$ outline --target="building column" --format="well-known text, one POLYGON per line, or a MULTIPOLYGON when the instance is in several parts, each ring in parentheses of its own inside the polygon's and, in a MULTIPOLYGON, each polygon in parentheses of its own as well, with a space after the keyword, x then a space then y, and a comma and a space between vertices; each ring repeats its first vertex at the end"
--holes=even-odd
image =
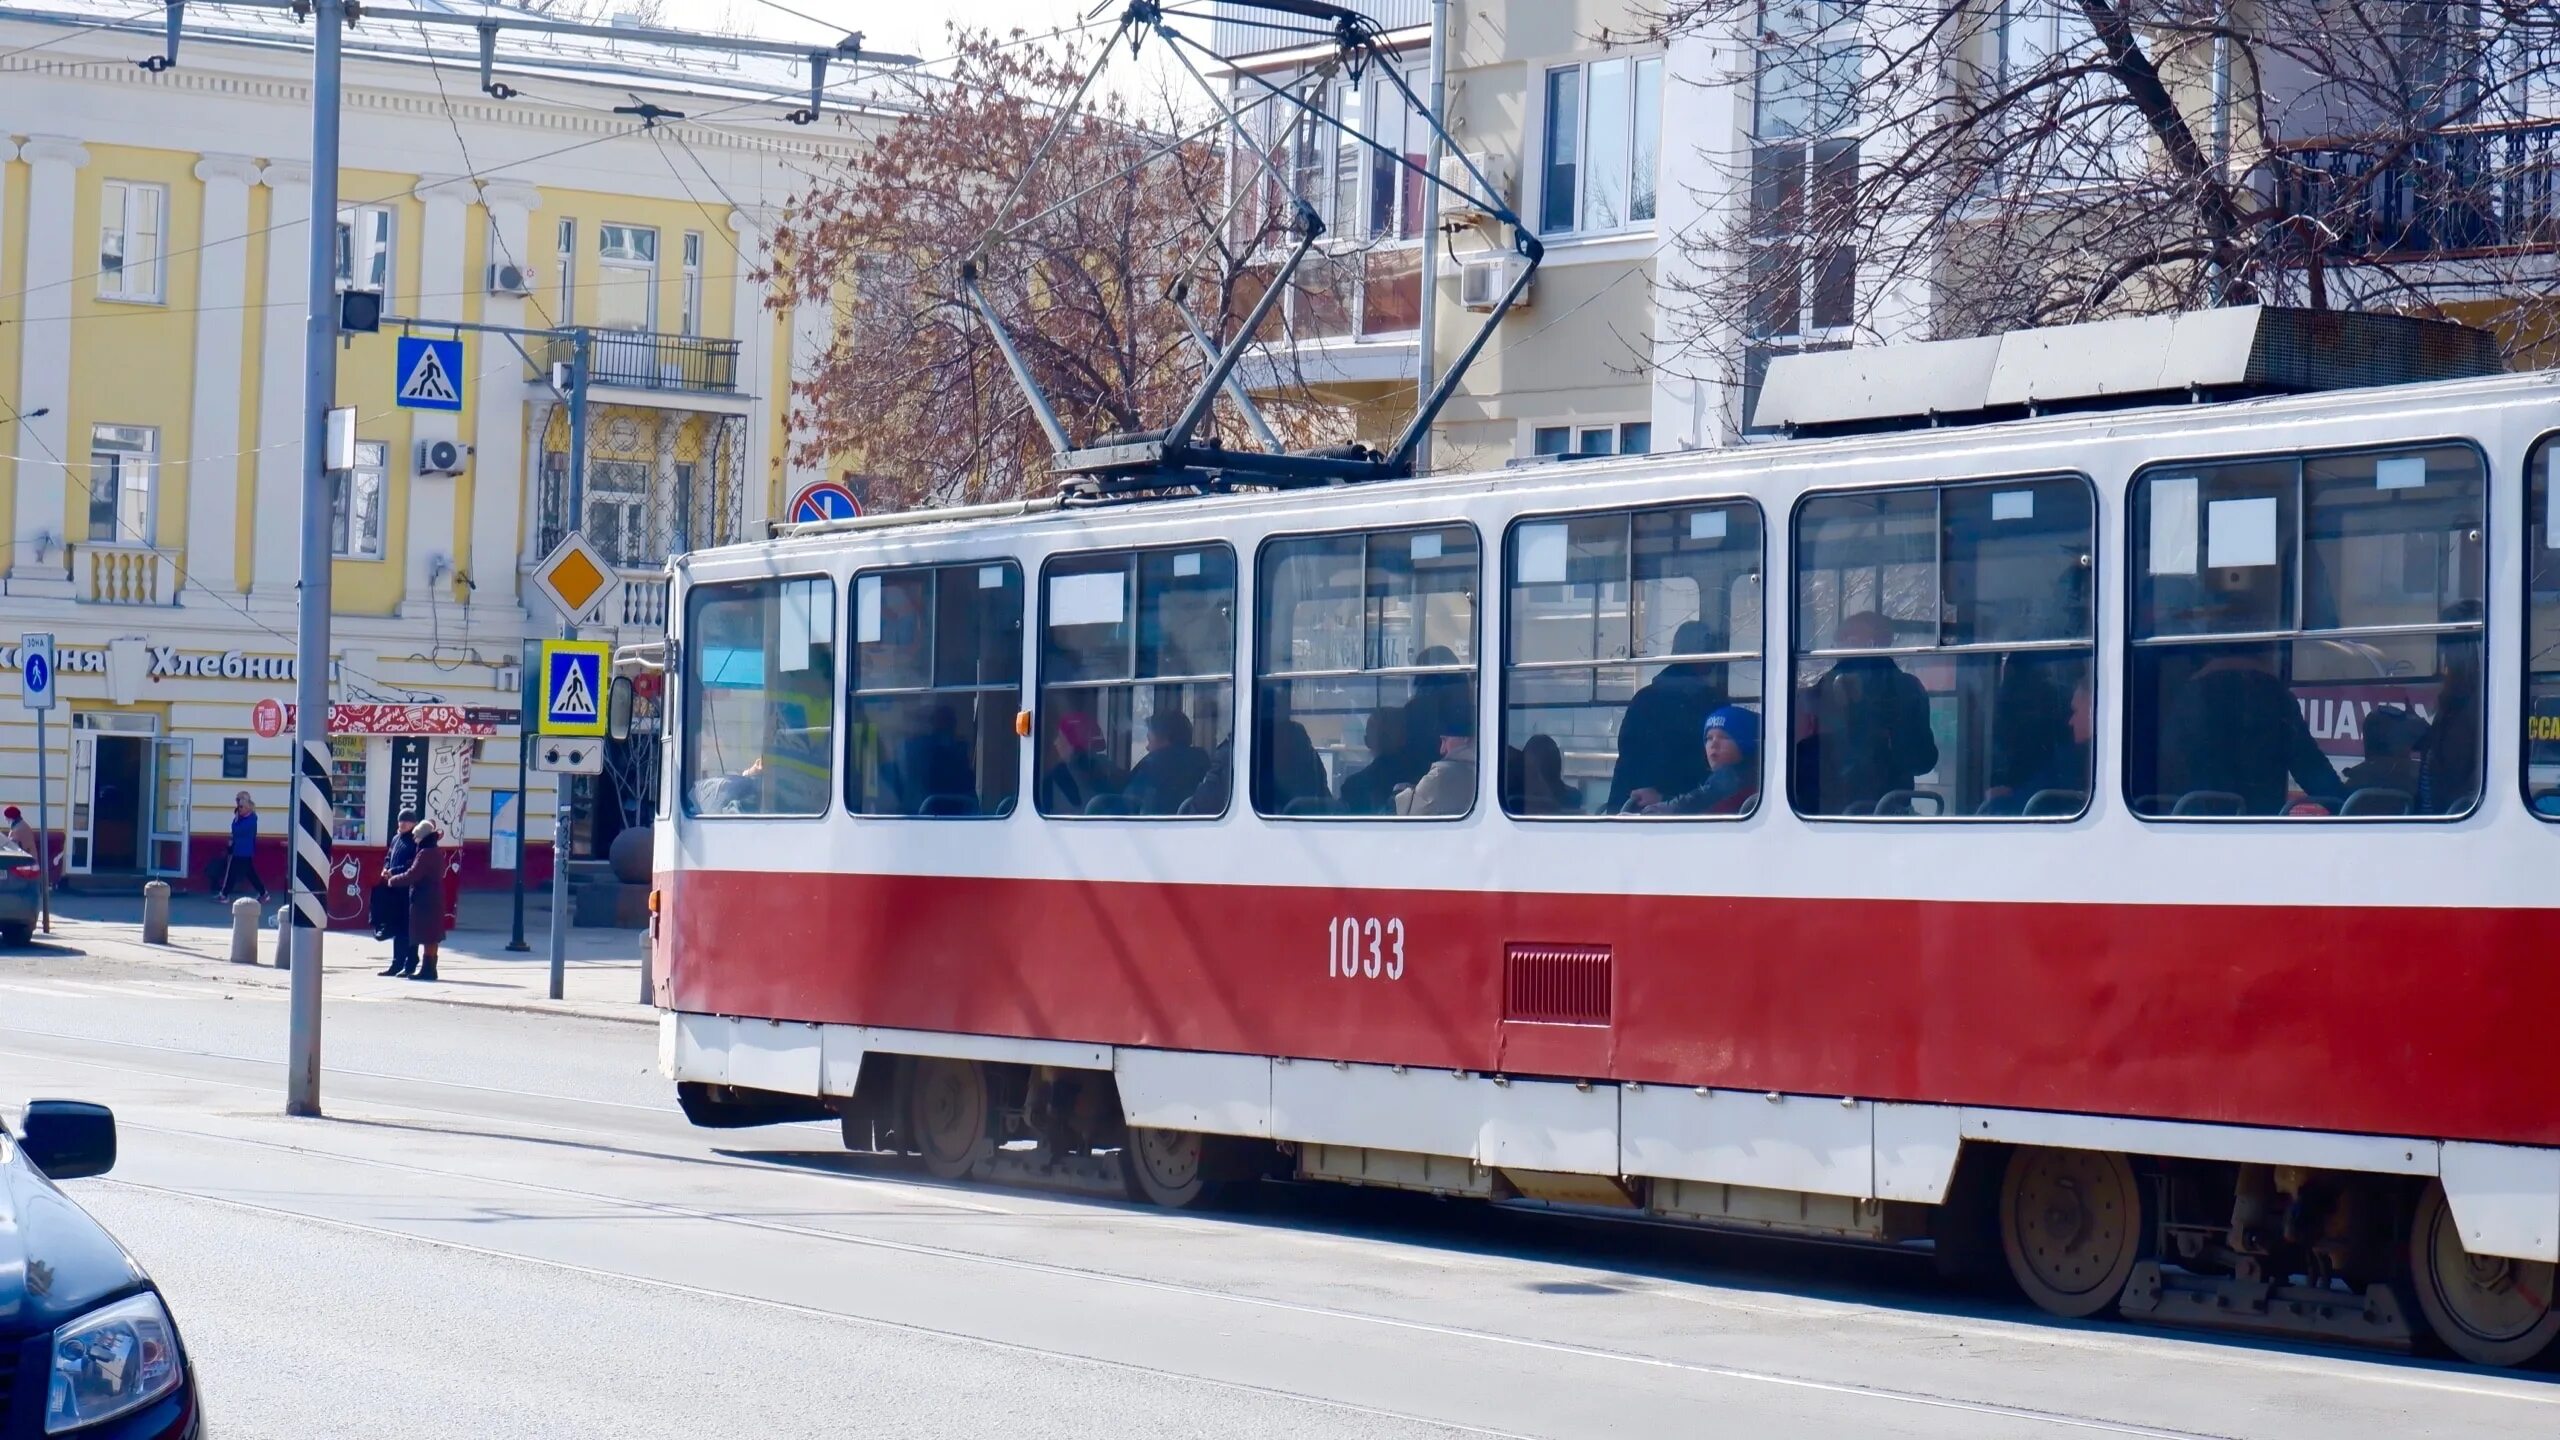
MULTIPOLYGON (((752 265, 742 261, 736 281, 733 313, 742 348, 741 385, 762 404, 750 412, 740 474, 740 522, 742 535, 758 533, 772 506, 770 494, 775 479, 773 446, 777 422, 788 416, 789 377, 774 376, 775 319, 765 304, 765 289, 750 272, 752 265)), ((770 247, 770 237, 782 218, 777 210, 762 206, 734 208, 727 221, 740 238, 739 250, 760 258, 770 247)))
POLYGON ((73 221, 77 174, 90 158, 84 147, 70 138, 38 135, 24 141, 19 154, 29 165, 18 393, 8 398, 20 417, 11 428, 10 449, 20 457, 9 588, 11 595, 70 596, 64 513, 67 466, 85 466, 86 452, 74 455, 69 426, 73 296, 82 275, 75 258, 81 250, 73 221))
POLYGON ((242 508, 239 478, 241 443, 239 419, 247 313, 245 309, 250 187, 259 179, 259 164, 246 156, 205 154, 193 169, 203 186, 202 243, 197 255, 199 304, 194 361, 183 585, 213 592, 237 592, 234 570, 237 519, 242 508))
MULTIPOLYGON (((463 291, 473 278, 468 274, 467 223, 477 187, 470 177, 424 175, 412 191, 425 207, 419 249, 421 284, 417 312, 422 319, 460 320, 464 314, 463 291)), ((412 455, 391 457, 393 466, 409 465, 407 540, 404 559, 404 611, 422 610, 448 593, 453 583, 459 481, 449 477, 430 477, 416 472, 412 455)), ((483 373, 494 371, 491 352, 510 353, 501 337, 477 336, 465 348, 470 373, 454 377, 475 409, 484 403, 483 373)), ((420 410, 412 416, 413 440, 462 440, 459 414, 420 410)))
POLYGON ((523 459, 519 472, 523 475, 522 522, 525 550, 518 563, 528 566, 542 558, 543 541, 542 534, 544 487, 542 469, 546 456, 545 441, 554 414, 567 404, 545 387, 526 408, 523 459))
MULTIPOLYGON (((513 373, 493 371, 476 387, 469 566, 474 585, 469 602, 521 615, 518 574, 520 544, 530 544, 532 533, 521 525, 525 497, 532 492, 525 440, 526 387, 513 379, 513 373)), ((481 193, 490 229, 489 258, 494 262, 526 262, 528 215, 541 207, 541 193, 532 186, 502 182, 483 182, 481 193)), ((524 326, 527 306, 522 297, 491 292, 482 300, 483 323, 524 326)))
MULTIPOLYGON (((10 532, 14 537, 16 520, 22 512, 23 477, 32 467, 21 466, 10 458, 19 439, 17 428, 0 413, 0 445, 0 472, 9 476, 8 497, 6 512, 10 518, 10 532)), ((19 156, 19 144, 7 135, 0 135, 0 250, 5 250, 8 234, 7 188, 5 181, 8 163, 19 156)), ((0 550, 0 594, 6 594, 6 577, 15 554, 13 546, 0 550)), ((17 396, 0 396, 15 412, 17 396)))
POLYGON ((266 237, 265 301, 261 313, 261 379, 253 524, 252 596, 283 608, 293 605, 300 570, 299 499, 302 479, 303 361, 307 317, 309 166, 301 163, 270 163, 261 172, 261 182, 271 190, 266 237))

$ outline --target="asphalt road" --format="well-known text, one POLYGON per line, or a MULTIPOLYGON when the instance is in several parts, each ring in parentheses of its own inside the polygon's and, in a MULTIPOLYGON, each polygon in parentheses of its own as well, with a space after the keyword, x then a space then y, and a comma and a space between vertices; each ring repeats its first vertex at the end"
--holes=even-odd
POLYGON ((282 998, 149 964, 40 952, 0 953, 0 1105, 52 1094, 110 1102, 123 1128, 115 1174, 67 1186, 149 1265, 173 1300, 222 1436, 1168 1436, 2011 1436, 2060 1434, 2305 1437, 2560 1434, 2560 1382, 2303 1346, 2055 1321, 1944 1289, 1910 1258, 1335 1190, 1271 1187, 1228 1214, 1176 1215, 1073 1196, 933 1185, 897 1166, 843 1154, 830 1127, 696 1132, 675 1113, 648 1027, 384 998, 331 1006, 324 1121, 281 1116, 282 998))

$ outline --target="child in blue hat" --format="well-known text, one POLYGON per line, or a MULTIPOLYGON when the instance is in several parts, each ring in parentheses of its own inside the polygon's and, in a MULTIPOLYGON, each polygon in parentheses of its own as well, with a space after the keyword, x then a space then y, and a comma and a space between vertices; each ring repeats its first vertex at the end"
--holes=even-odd
POLYGON ((1760 716, 1739 705, 1727 705, 1710 712, 1703 725, 1703 738, 1709 775, 1697 788, 1666 800, 1651 790, 1641 789, 1630 795, 1627 813, 1650 815, 1746 814, 1755 804, 1759 783, 1760 716))

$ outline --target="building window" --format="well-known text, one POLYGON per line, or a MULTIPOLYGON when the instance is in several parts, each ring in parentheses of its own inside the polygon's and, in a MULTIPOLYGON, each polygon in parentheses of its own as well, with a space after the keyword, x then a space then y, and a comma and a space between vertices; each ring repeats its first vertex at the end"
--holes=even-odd
POLYGON ((654 229, 618 224, 599 225, 599 274, 595 323, 602 328, 632 331, 650 331, 654 326, 657 281, 658 235, 654 229))
POLYGON ((822 577, 697 586, 689 593, 681 651, 686 670, 682 750, 685 813, 701 817, 732 815, 812 816, 824 813, 832 783, 832 723, 836 700, 833 584, 822 577))
POLYGON ((656 540, 650 501, 652 466, 644 461, 590 459, 583 485, 584 535, 611 563, 627 568, 657 565, 667 557, 656 540))
POLYGON ((1756 808, 1763 756, 1761 523, 1756 505, 1738 501, 1525 520, 1512 527, 1508 562, 1502 802, 1509 814, 1529 816, 1740 816, 1756 808), (1711 764, 1705 732, 1709 717, 1729 708, 1728 743, 1711 764))
POLYGON ((682 281, 680 334, 697 337, 701 332, 702 319, 704 238, 701 232, 687 231, 682 237, 682 281))
POLYGON ((1740 421, 1748 431, 1769 361, 1780 354, 1840 348, 1856 317, 1858 254, 1853 243, 1860 146, 1850 131, 1857 122, 1856 93, 1864 51, 1858 40, 1859 6, 1855 0, 1765 0, 1755 66, 1750 185, 1747 204, 1746 329, 1740 421))
POLYGON ((578 227, 575 218, 563 218, 557 222, 555 254, 559 280, 558 299, 554 323, 563 327, 575 322, 576 279, 578 248, 578 227))
POLYGON ((98 294, 100 299, 147 303, 162 302, 167 190, 163 185, 111 180, 104 182, 101 195, 98 294))
POLYGON ((1275 816, 1456 817, 1472 811, 1478 785, 1476 719, 1479 552, 1473 529, 1457 526, 1275 539, 1260 552, 1258 667, 1259 683, 1251 794, 1257 812, 1275 816))
POLYGON ((368 798, 368 736, 332 736, 329 745, 333 811, 332 840, 339 843, 362 844, 367 842, 368 798))
POLYGON ((849 668, 847 811, 854 814, 938 817, 1001 816, 1014 810, 1018 793, 1021 743, 1014 728, 1021 703, 1023 584, 1020 566, 1004 560, 863 573, 854 579, 853 638, 849 668))
POLYGON ((391 291, 394 269, 395 213, 387 207, 342 207, 337 221, 336 282, 339 291, 370 291, 387 297, 391 291))
POLYGON ((1531 435, 1532 456, 1576 458, 1617 455, 1630 456, 1649 454, 1651 450, 1651 424, 1643 420, 1612 424, 1588 425, 1561 424, 1535 426, 1531 435))
POLYGON ((2090 789, 2095 497, 2087 481, 2066 476, 1815 495, 1800 504, 1795 518, 1795 734, 1791 792, 1797 812, 1811 817, 2068 819, 2086 810, 2090 789))
POLYGON ((1546 130, 1543 154, 1539 229, 1545 234, 1605 234, 1649 224, 1655 220, 1663 59, 1658 56, 1617 58, 1548 69, 1545 76, 1546 130))
POLYGON ((1045 568, 1036 775, 1039 810, 1050 816, 1213 816, 1225 813, 1232 786, 1236 581, 1234 552, 1224 544, 1173 549, 1076 554, 1051 560, 1045 568))
POLYGON ((388 446, 381 442, 358 442, 356 469, 332 474, 332 554, 340 558, 368 560, 382 559, 384 501, 387 490, 388 446))
POLYGON ((2479 453, 2465 446, 2151 467, 2136 475, 2131 490, 2131 658, 2125 767, 2126 796, 2136 814, 2150 819, 2462 816, 2478 802, 2485 737, 2480 665, 2484 623, 2486 484, 2479 453))
POLYGON ((150 547, 156 544, 157 430, 148 427, 101 425, 93 426, 89 484, 89 541, 94 544, 150 547))

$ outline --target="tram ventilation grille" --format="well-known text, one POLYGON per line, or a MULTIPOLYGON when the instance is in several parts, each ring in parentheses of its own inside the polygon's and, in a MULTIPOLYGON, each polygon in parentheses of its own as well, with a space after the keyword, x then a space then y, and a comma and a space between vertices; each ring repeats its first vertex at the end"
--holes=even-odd
POLYGON ((1611 1023, 1612 964, 1610 951, 1604 947, 1527 944, 1510 944, 1505 951, 1505 1021, 1605 1026, 1611 1023))

